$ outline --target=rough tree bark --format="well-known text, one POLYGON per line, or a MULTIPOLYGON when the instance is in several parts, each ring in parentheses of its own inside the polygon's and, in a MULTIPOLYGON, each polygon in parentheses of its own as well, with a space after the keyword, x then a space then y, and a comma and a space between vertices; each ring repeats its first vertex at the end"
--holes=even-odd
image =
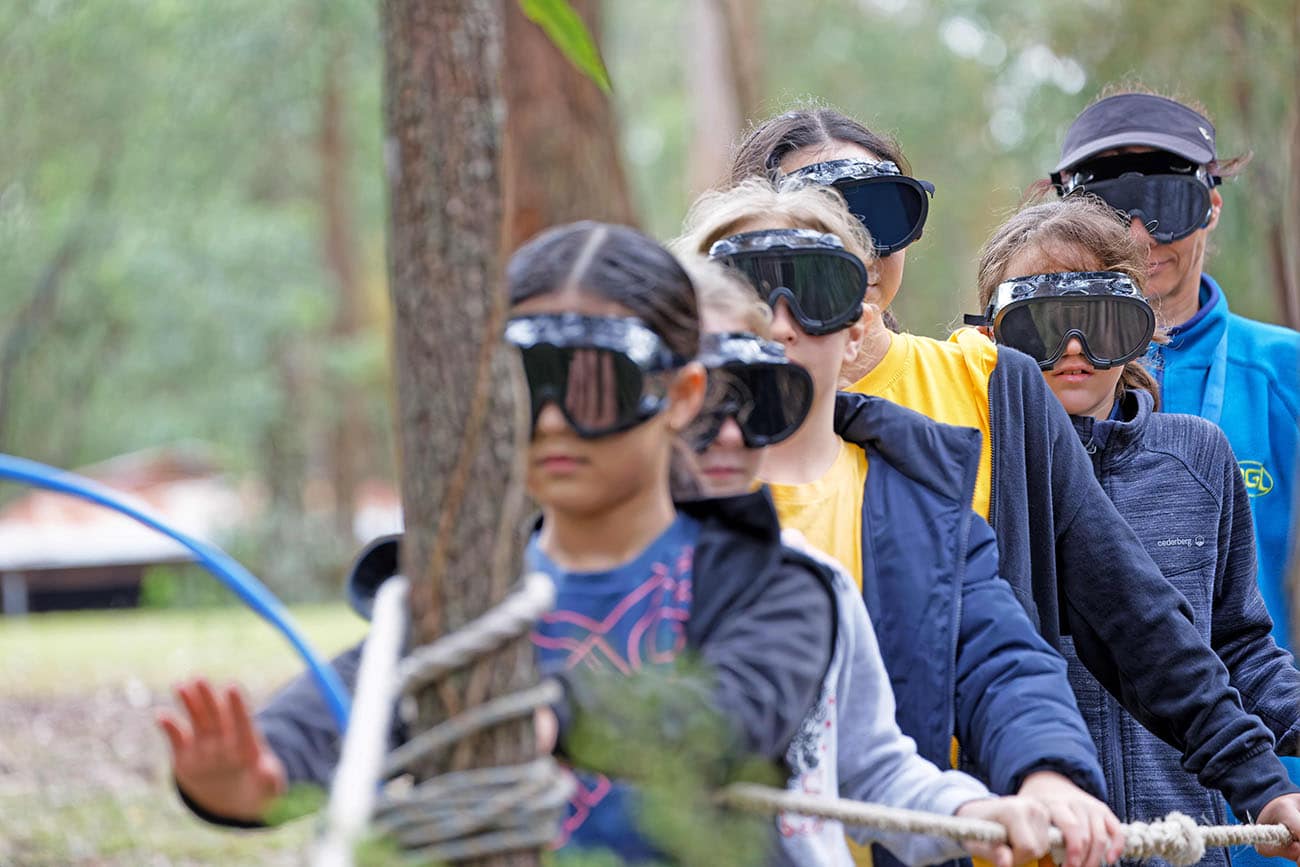
MULTIPOLYGON (((502 213, 498 167, 502 110, 498 81, 501 28, 499 0, 383 0, 383 28, 386 51, 385 104, 390 201, 388 267, 394 319, 401 483, 406 525, 404 571, 411 578, 414 636, 421 644, 455 629, 501 598, 518 572, 522 492, 516 476, 518 384, 499 341, 507 303, 499 279, 502 213)), ((531 647, 524 641, 421 701, 417 730, 465 708, 467 691, 494 695, 535 682, 531 647)), ((525 721, 488 732, 442 767, 421 769, 422 775, 463 766, 505 764, 533 758, 535 746, 531 722, 525 721)), ((523 852, 474 863, 535 864, 535 853, 523 852)))
MULTIPOLYGON (((618 148, 617 125, 610 99, 587 76, 575 69, 538 26, 523 16, 517 0, 498 0, 502 7, 508 61, 502 70, 502 84, 507 110, 502 165, 507 220, 504 249, 508 253, 545 227, 580 219, 591 219, 635 225, 635 215, 618 148)), ((600 5, 598 0, 571 0, 571 4, 597 39, 600 31, 600 5)))

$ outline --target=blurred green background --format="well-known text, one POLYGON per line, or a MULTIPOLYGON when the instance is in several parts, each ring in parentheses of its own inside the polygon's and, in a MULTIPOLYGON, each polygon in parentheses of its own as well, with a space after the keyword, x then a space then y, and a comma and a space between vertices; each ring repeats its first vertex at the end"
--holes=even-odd
MULTIPOLYGON (((336 600, 332 606, 299 609, 313 638, 328 652, 358 639, 365 625, 337 603, 343 566, 357 545, 355 517, 363 501, 391 503, 395 494, 390 344, 384 256, 385 186, 378 3, 365 0, 19 0, 0 4, 0 451, 73 468, 151 449, 175 449, 140 478, 156 480, 189 467, 217 467, 240 511, 221 541, 286 600, 336 600)), ((698 151, 700 52, 717 49, 695 38, 701 3, 721 2, 745 20, 756 119, 810 98, 831 104, 898 139, 916 174, 938 186, 924 238, 912 247, 896 313, 909 329, 938 337, 974 305, 974 260, 983 239, 1052 165, 1066 125, 1105 83, 1125 77, 1204 103, 1218 124, 1220 154, 1255 153, 1248 171, 1228 188, 1209 263, 1238 313, 1283 322, 1278 268, 1300 273, 1300 0, 1196 0, 1173 5, 1104 0, 1047 0, 1033 4, 969 0, 837 0, 800 4, 770 0, 606 0, 598 33, 613 83, 623 160, 643 228, 670 239, 701 182, 694 169, 721 156, 698 151)), ((252 839, 202 830, 173 798, 150 709, 167 702, 166 685, 197 670, 245 680, 256 699, 299 666, 281 643, 248 612, 212 607, 231 600, 192 567, 163 562, 144 571, 143 604, 191 609, 0 618, 0 653, 6 672, 0 712, 0 860, 14 864, 296 863, 307 828, 252 839)), ((26 491, 0 484, 0 510, 18 507, 26 491)))
MULTIPOLYGON (((336 593, 338 565, 354 542, 339 543, 338 455, 350 455, 352 479, 393 481, 393 459, 383 238, 385 218, 378 11, 366 0, 24 2, 0 7, 0 451, 71 467, 185 438, 208 443, 224 471, 257 482, 270 511, 236 546, 253 567, 292 597, 336 593)), ((732 3, 750 18, 760 117, 809 98, 825 101, 898 138, 916 173, 938 187, 925 237, 909 251, 909 268, 895 312, 910 330, 938 336, 973 307, 972 277, 978 245, 1053 162, 1064 127, 1106 82, 1127 76, 1204 103, 1218 122, 1221 154, 1255 151, 1251 168, 1228 188, 1210 265, 1239 312, 1275 322, 1283 317, 1265 239, 1279 229, 1294 261, 1299 208, 1293 196, 1298 81, 1296 0, 1195 0, 1175 6, 1110 0, 1053 0, 1032 4, 959 0, 828 0, 814 4, 732 3)), ((599 35, 612 78, 625 164, 643 226, 663 239, 674 235, 691 196, 691 0, 606 1, 599 35)))

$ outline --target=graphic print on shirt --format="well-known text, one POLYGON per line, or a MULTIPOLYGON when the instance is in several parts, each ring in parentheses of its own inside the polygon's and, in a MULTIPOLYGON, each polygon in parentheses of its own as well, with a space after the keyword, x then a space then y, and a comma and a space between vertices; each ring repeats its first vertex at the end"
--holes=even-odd
MULTIPOLYGON (((531 566, 548 574, 556 584, 556 608, 542 617, 531 637, 537 652, 538 667, 543 674, 577 670, 613 670, 623 675, 671 664, 686 646, 686 623, 690 616, 694 546, 699 524, 681 516, 633 562, 606 573, 565 573, 531 544, 527 556, 531 566)), ((635 832, 636 796, 634 788, 597 774, 571 771, 576 787, 553 849, 572 842, 584 848, 607 848, 632 861, 653 858, 658 853, 635 832)))
MULTIPOLYGON (((797 792, 809 795, 838 794, 834 792, 828 793, 829 783, 826 772, 828 745, 835 739, 836 699, 832 684, 826 683, 811 713, 806 716, 787 750, 786 759, 792 774, 791 788, 797 792)), ((779 832, 786 837, 819 834, 825 824, 825 819, 781 812, 778 821, 779 832)))

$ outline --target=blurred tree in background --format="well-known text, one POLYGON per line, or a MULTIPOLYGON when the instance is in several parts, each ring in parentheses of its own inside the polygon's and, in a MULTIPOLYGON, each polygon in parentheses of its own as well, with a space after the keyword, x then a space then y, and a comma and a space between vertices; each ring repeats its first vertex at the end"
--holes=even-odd
MULTIPOLYGON (((232 473, 259 481, 272 508, 238 550, 270 578, 318 577, 318 587, 335 587, 341 560, 355 543, 341 532, 360 480, 394 477, 383 239, 385 230, 378 9, 373 0, 29 1, 0 7, 0 450, 68 467, 183 438, 216 443, 232 473)), ((618 151, 570 154, 610 210, 664 239, 675 234, 691 197, 719 175, 720 148, 745 122, 815 97, 897 136, 916 173, 939 187, 925 236, 913 248, 897 310, 906 328, 938 336, 974 306, 973 261, 985 236, 1055 162, 1063 129, 1106 82, 1126 76, 1204 102, 1218 126, 1221 154, 1255 151, 1244 177, 1228 186, 1209 265, 1239 313, 1298 325, 1300 0, 1194 0, 1174 7, 1109 0, 1052 0, 1030 5, 977 0, 831 0, 813 5, 759 0, 588 0, 583 14, 600 20, 602 49, 613 81, 618 151), (620 164, 631 194, 621 195, 620 164)), ((514 116, 535 126, 504 144, 531 180, 547 181, 543 153, 565 152, 564 141, 529 146, 587 116, 577 96, 566 115, 514 116)), ((531 84, 519 40, 530 31, 507 22, 505 87, 531 84)))

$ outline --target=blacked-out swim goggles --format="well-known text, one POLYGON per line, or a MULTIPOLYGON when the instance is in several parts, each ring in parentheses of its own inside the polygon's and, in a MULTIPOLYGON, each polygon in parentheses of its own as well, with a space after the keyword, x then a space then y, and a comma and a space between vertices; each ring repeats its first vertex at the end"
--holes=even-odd
POLYGON ((903 174, 895 163, 889 161, 873 162, 855 159, 838 159, 811 164, 784 176, 808 183, 833 186, 844 198, 850 210, 868 231, 880 256, 887 256, 906 247, 921 235, 928 213, 928 202, 936 190, 933 184, 903 174))
POLYGON ((1089 193, 1097 196, 1115 209, 1143 222, 1153 239, 1162 244, 1178 240, 1208 225, 1212 215, 1211 190, 1222 182, 1220 177, 1173 154, 1158 151, 1149 153, 1123 154, 1089 160, 1052 177, 1062 195, 1089 193))
POLYGON ((773 309, 781 298, 786 299, 792 314, 803 330, 810 335, 825 335, 848 327, 861 316, 868 280, 867 270, 859 258, 845 249, 837 236, 806 229, 774 229, 742 233, 721 239, 712 245, 708 256, 740 270, 773 309))
POLYGON ((511 318, 505 329, 505 341, 520 350, 530 395, 531 430, 535 430, 537 420, 546 403, 554 403, 580 438, 596 438, 628 430, 657 415, 666 406, 667 379, 659 375, 682 367, 687 361, 673 353, 656 333, 636 318, 579 316, 575 314, 544 314, 511 318))
POLYGON ((1145 297, 1129 277, 1119 272, 1067 272, 1019 277, 1000 283, 984 315, 965 317, 966 324, 991 326, 995 340, 1032 356, 1042 369, 1051 369, 1064 354, 1070 338, 1077 337, 1089 362, 1099 370, 1121 365, 1146 352, 1155 329, 1155 317, 1145 297))
POLYGON ((686 433, 687 442, 698 452, 703 452, 715 441, 727 419, 734 418, 740 428, 746 448, 761 448, 781 442, 793 435, 802 424, 812 404, 813 381, 805 369, 787 358, 783 346, 745 331, 705 335, 701 340, 701 349, 698 359, 708 370, 708 387, 703 408, 686 433))

